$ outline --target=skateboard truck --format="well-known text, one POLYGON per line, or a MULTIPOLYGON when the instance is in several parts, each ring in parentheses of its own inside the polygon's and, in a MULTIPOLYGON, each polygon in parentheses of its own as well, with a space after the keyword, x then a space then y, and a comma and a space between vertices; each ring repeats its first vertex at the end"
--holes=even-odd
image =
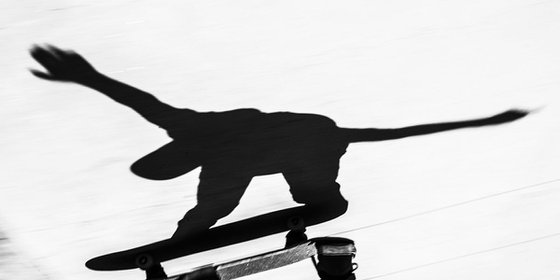
POLYGON ((163 279, 167 278, 167 275, 164 270, 160 263, 156 263, 158 264, 155 264, 149 268, 146 269, 146 279, 163 279))
POLYGON ((146 279, 163 279, 167 278, 167 275, 159 262, 155 262, 152 256, 152 255, 145 253, 147 254, 141 254, 137 257, 135 262, 136 262, 137 267, 145 271, 146 275, 146 279))
POLYGON ((285 248, 287 248, 298 244, 308 240, 308 238, 306 234, 305 233, 306 229, 305 227, 304 220, 300 217, 290 217, 292 218, 288 219, 287 225, 290 230, 286 236, 286 241, 285 248))
POLYGON ((358 265, 352 261, 356 253, 356 249, 353 241, 345 238, 331 237, 315 238, 315 245, 317 248, 317 256, 311 257, 319 276, 323 280, 355 280, 356 278, 354 272, 358 267, 358 265))

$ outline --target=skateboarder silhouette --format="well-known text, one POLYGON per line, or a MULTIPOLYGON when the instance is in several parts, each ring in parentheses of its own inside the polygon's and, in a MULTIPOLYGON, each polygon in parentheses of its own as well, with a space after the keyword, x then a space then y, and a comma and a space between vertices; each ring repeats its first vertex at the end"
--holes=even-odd
POLYGON ((306 224, 315 224, 336 218, 346 212, 348 203, 340 192, 340 186, 336 181, 339 169, 339 162, 349 143, 364 141, 381 141, 428 134, 461 128, 500 124, 513 121, 528 115, 526 111, 512 110, 487 118, 462 121, 420 125, 393 129, 350 129, 337 127, 334 121, 324 116, 312 114, 301 114, 288 112, 264 113, 254 109, 244 109, 222 112, 199 112, 189 109, 179 109, 163 103, 150 94, 110 78, 100 73, 81 56, 75 52, 48 45, 44 46, 33 46, 30 51, 33 58, 48 71, 30 70, 34 75, 45 80, 77 83, 100 92, 117 102, 134 110, 148 121, 166 130, 172 141, 132 164, 131 171, 141 177, 156 180, 164 180, 178 177, 202 166, 197 193, 197 205, 186 213, 172 237, 185 237, 205 231, 235 209, 253 177, 261 175, 281 173, 289 185, 293 200, 304 205, 283 213, 302 217, 306 224))

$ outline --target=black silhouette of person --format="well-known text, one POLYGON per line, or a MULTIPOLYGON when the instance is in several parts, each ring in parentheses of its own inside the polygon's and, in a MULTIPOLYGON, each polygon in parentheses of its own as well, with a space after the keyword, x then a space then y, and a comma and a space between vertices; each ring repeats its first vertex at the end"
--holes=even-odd
POLYGON ((349 143, 364 141, 381 141, 440 132, 454 129, 506 123, 526 116, 529 112, 518 110, 510 110, 491 117, 472 120, 421 125, 392 129, 350 129, 337 127, 334 121, 322 115, 285 112, 265 113, 255 109, 241 109, 223 112, 197 112, 193 110, 176 108, 162 102, 150 94, 110 78, 97 71, 81 56, 75 52, 48 45, 44 46, 33 46, 30 51, 33 58, 48 71, 30 70, 36 77, 52 81, 72 82, 91 88, 132 109, 148 121, 166 130, 172 141, 132 164, 131 171, 138 176, 155 180, 164 180, 178 177, 202 166, 197 193, 197 205, 186 213, 173 236, 187 236, 207 230, 221 218, 226 216, 235 209, 253 177, 261 175, 281 173, 289 185, 293 200, 303 205, 299 213, 306 223, 316 223, 334 219, 347 211, 348 203, 340 192, 340 186, 336 181, 339 169, 339 162, 349 143))

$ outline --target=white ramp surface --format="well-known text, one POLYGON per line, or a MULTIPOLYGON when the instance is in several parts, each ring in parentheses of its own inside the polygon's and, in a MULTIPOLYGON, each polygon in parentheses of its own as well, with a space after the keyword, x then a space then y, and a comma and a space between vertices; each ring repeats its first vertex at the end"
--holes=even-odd
MULTIPOLYGON (((308 229, 308 236, 340 235, 356 241, 359 279, 531 279, 560 279, 560 105, 560 2, 536 0, 447 1, 313 1, 197 1, 69 1, 7 0, 0 2, 0 31, 2 62, 0 69, 0 132, 0 170, 0 229, 6 233, 10 254, 0 253, 0 278, 29 279, 29 274, 4 273, 4 267, 19 267, 16 271, 28 271, 40 279, 122 280, 145 279, 141 271, 98 272, 88 270, 83 263, 92 257, 170 237, 183 213, 195 205, 198 170, 170 181, 149 181, 135 176, 128 170, 131 163, 169 141, 164 131, 146 122, 134 112, 89 89, 72 84, 47 82, 33 77, 26 69, 39 66, 27 53, 33 43, 48 43, 78 51, 103 73, 151 93, 170 105, 208 112, 254 107, 265 112, 284 111, 322 114, 335 120, 340 127, 395 127, 489 116, 511 108, 536 110, 526 118, 506 125, 462 130, 386 142, 351 144, 341 163, 339 181, 351 207, 343 217, 308 229), (18 266, 22 258, 29 266, 18 266)), ((255 177, 236 211, 221 224, 295 205, 281 175, 255 177)), ((283 236, 277 235, 165 263, 169 276, 204 265, 282 247, 283 236)), ((247 277, 257 279, 318 279, 309 261, 247 277)))

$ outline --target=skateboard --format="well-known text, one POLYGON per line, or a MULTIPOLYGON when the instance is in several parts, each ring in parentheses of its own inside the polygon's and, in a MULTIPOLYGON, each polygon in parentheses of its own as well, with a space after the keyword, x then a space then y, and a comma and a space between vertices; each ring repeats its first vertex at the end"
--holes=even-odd
POLYGON ((191 271, 168 277, 162 266, 149 254, 138 255, 136 266, 145 271, 147 280, 229 280, 285 266, 311 258, 316 269, 321 279, 330 280, 355 280, 354 271, 358 265, 351 262, 355 255, 356 251, 353 240, 334 237, 325 237, 306 240, 306 236, 298 231, 290 231, 286 237, 287 241, 284 248, 275 250, 260 254, 217 264, 212 264, 196 268, 191 271))
MULTIPOLYGON (((199 236, 188 240, 168 239, 139 247, 94 258, 87 262, 86 266, 93 270, 109 270, 140 269, 145 271, 146 279, 189 280, 199 279, 210 280, 232 279, 292 264, 306 259, 311 258, 321 278, 336 280, 354 279, 353 271, 358 267, 351 262, 356 252, 353 241, 345 238, 327 237, 308 239, 305 233, 306 229, 302 219, 298 217, 291 217, 283 226, 267 227, 265 231, 258 231, 258 235, 266 233, 288 231, 284 247, 279 249, 256 255, 227 262, 200 267, 188 272, 168 277, 161 264, 162 262, 184 256, 236 243, 240 240, 246 241, 254 238, 254 234, 236 235, 241 232, 228 232, 228 230, 245 229, 244 233, 252 228, 242 227, 254 222, 254 218, 211 229, 199 236), (223 235, 226 231, 229 235, 223 235)), ((267 215, 258 216, 260 222, 267 221, 267 215)), ((266 223, 264 225, 272 226, 266 223)))
MULTIPOLYGON (((301 230, 305 231, 305 227, 324 222, 324 219, 305 218, 305 222, 300 214, 306 214, 301 206, 261 215, 244 220, 212 228, 188 239, 174 238, 167 239, 138 247, 126 250, 104 255, 94 258, 86 262, 86 267, 93 270, 107 271, 116 270, 134 269, 139 267, 138 263, 142 256, 149 255, 153 262, 158 263, 177 258, 248 241, 267 236, 284 232, 290 231, 289 236, 297 236, 301 230)), ((302 238, 291 238, 301 242, 302 238)))

